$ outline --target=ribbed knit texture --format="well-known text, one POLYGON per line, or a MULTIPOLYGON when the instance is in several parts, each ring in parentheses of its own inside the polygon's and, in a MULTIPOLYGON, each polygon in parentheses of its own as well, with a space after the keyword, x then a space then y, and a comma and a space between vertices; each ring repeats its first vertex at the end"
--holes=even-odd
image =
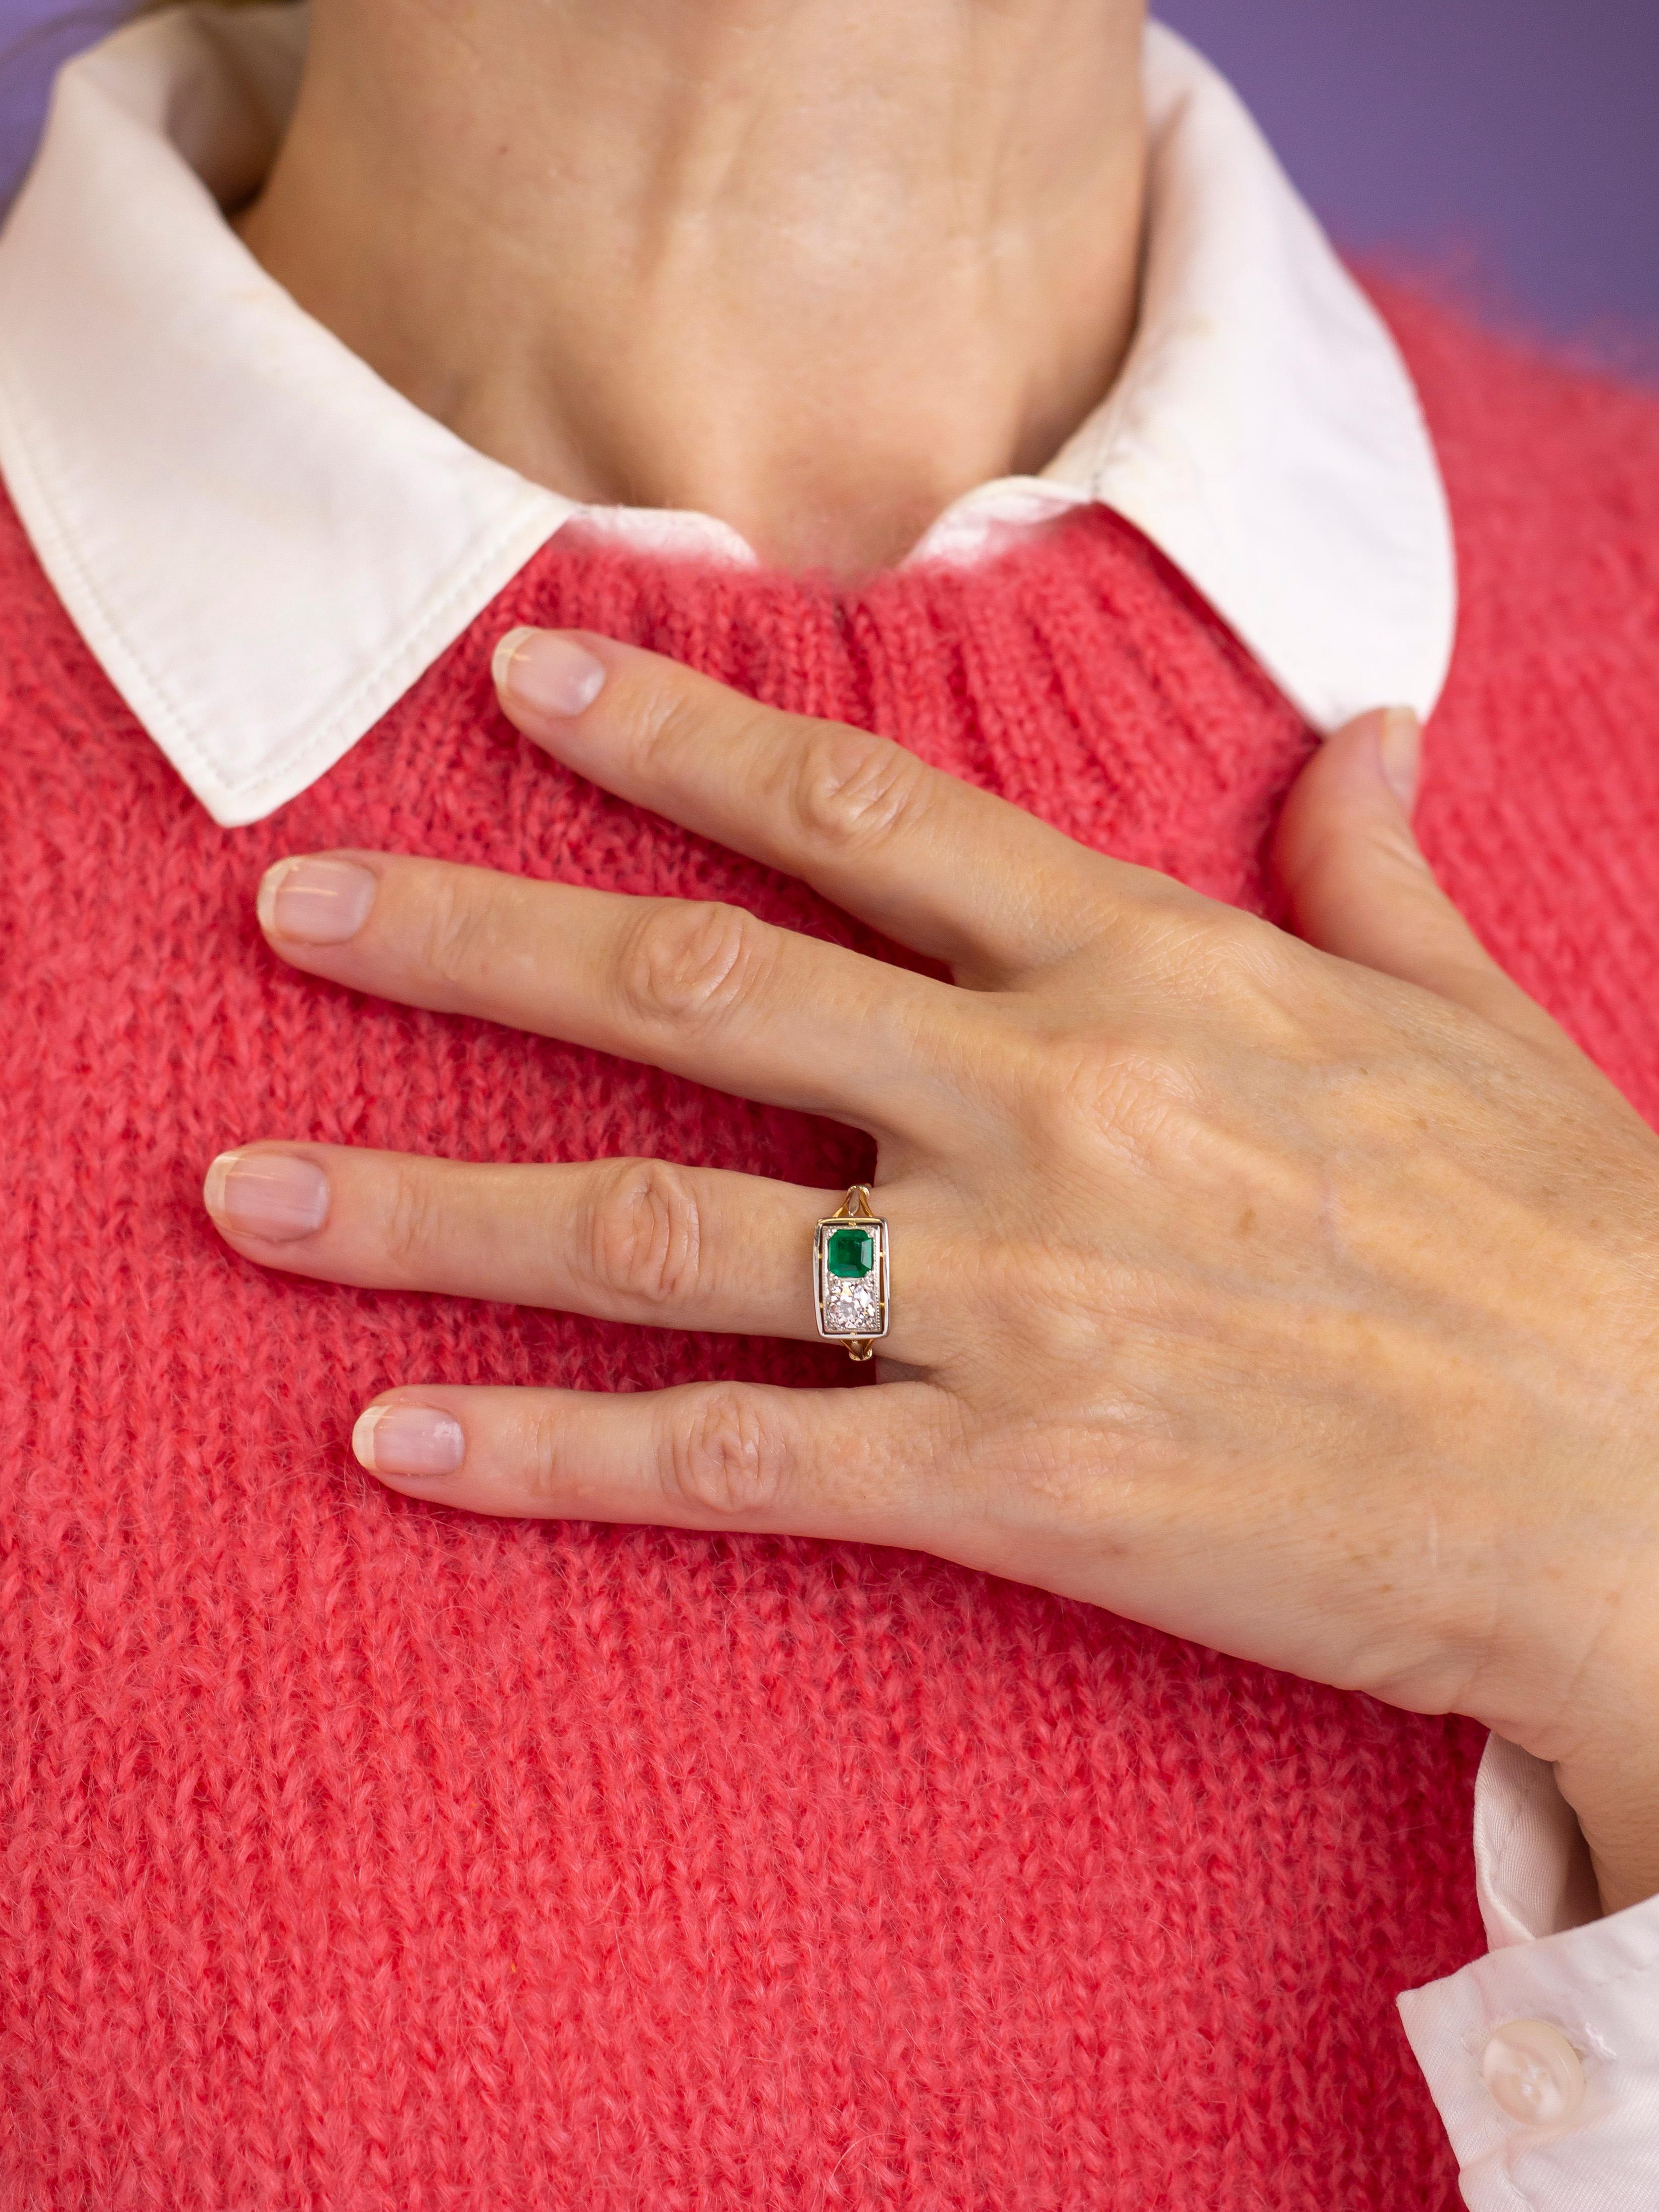
MULTIPOLYGON (((5 1203, 0 1210, 1 2204, 9 2212, 692 2212, 744 2207, 1014 2212, 1449 2212, 1455 2168, 1395 2019, 1394 1995, 1479 1953, 1468 1825, 1480 1733, 1238 1665, 1102 1613, 915 1556, 831 1545, 469 1519, 387 1495, 349 1459, 352 1416, 381 1387, 424 1378, 641 1389, 710 1375, 850 1380, 834 1354, 294 1281, 232 1255, 201 1212, 200 1176, 222 1146, 269 1133, 504 1160, 650 1152, 831 1185, 868 1170, 862 1139, 600 1056, 356 998, 288 970, 260 943, 252 896, 273 857, 340 843, 411 850, 625 890, 722 895, 807 929, 847 929, 800 890, 598 793, 517 739, 492 707, 488 652, 509 623, 580 623, 660 648, 781 705, 872 724, 1097 846, 1254 902, 1264 834, 1312 739, 1218 624, 1127 527, 1095 513, 970 573, 910 571, 848 591, 552 544, 385 723, 313 790, 253 829, 218 830, 115 699, 56 604, 8 509, 0 512, 0 885, 5 1203)), ((1650 1115, 1658 1109, 1659 406, 1556 373, 1395 301, 1455 497, 1465 604, 1458 667, 1431 734, 1423 833, 1445 879, 1491 943, 1650 1115)))

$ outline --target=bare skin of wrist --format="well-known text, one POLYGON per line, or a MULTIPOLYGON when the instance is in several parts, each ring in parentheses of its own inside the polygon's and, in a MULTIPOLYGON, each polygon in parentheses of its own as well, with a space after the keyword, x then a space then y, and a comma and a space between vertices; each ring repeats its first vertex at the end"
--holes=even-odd
MULTIPOLYGON (((1366 716, 1321 749, 1285 807, 1276 856, 1299 937, 1101 855, 867 733, 772 713, 655 657, 602 640, 524 635, 497 656, 503 705, 532 740, 611 791, 805 880, 832 902, 950 969, 941 981, 719 906, 623 897, 382 854, 295 856, 266 878, 259 915, 274 951, 313 975, 404 1003, 459 1011, 654 1063, 744 1096, 838 1117, 876 1139, 878 1209, 891 1223, 892 1323, 874 1394, 723 1384, 620 1396, 458 1387, 412 1376, 359 1423, 359 1456, 398 1491, 476 1510, 795 1533, 914 1547, 1089 1601, 1224 1651, 1420 1711, 1467 1713, 1556 1765, 1589 1840, 1609 1909, 1659 1891, 1659 1139, 1548 1018, 1498 969, 1437 888, 1410 833, 1418 733, 1409 714, 1366 716)), ((647 1324, 811 1338, 811 1225, 842 1197, 675 1162, 480 1166, 288 1143, 270 1133, 214 1164, 207 1196, 219 1228, 248 1259, 314 1277, 541 1304, 647 1324), (307 1206, 270 1201, 310 1180, 307 1206)))
POLYGON ((1574 1720, 1563 1733, 1568 1749, 1558 1748, 1553 1731, 1542 1729, 1535 1737, 1540 1756, 1554 1757, 1557 1783, 1577 1814, 1586 1838, 1604 1911, 1613 1912, 1659 1894, 1659 1668, 1653 1656, 1659 1650, 1659 1601, 1650 1585, 1644 1591, 1631 1590, 1622 1608, 1637 1648, 1628 1654, 1609 1650, 1600 1669, 1586 1674, 1574 1720))

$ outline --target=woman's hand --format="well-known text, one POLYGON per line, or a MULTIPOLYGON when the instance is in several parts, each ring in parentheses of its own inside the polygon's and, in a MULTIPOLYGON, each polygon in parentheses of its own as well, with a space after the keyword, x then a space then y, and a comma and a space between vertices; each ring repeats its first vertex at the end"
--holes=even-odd
MULTIPOLYGON (((408 858, 354 853, 283 860, 264 879, 258 911, 273 948, 298 966, 364 991, 574 1041, 861 1127, 879 1142, 876 1209, 891 1222, 891 1326, 878 1394, 710 1384, 631 1396, 414 1384, 380 1398, 357 1425, 359 1457, 398 1491, 488 1512, 782 1531, 913 1547, 1097 1603, 1229 1652, 1419 1710, 1466 1712, 1555 1762, 1588 1832, 1610 1906, 1659 1889, 1659 1141, 1553 1024, 1496 969, 1432 883, 1407 827, 1416 730, 1408 715, 1366 717, 1322 748, 1291 797, 1278 842, 1279 870, 1306 943, 1155 874, 1111 861, 870 734, 771 712, 659 658, 603 640, 516 633, 496 659, 504 705, 532 739, 605 787, 795 876, 955 975, 938 981, 719 906, 614 896, 408 858)), ((497 1167, 267 1142, 215 1162, 207 1200, 224 1235, 252 1259, 319 1278, 511 1300, 665 1326, 812 1337, 811 1233, 844 1194, 659 1161, 497 1167)))

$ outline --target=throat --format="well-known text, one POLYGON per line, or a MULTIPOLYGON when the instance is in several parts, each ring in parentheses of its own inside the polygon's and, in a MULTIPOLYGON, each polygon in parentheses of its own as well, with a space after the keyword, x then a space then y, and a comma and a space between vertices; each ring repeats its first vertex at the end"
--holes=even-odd
POLYGON ((576 0, 482 0, 465 15, 402 0, 318 0, 300 101, 264 191, 238 223, 251 250, 298 301, 405 396, 484 453, 574 500, 706 512, 736 528, 769 565, 849 574, 896 562, 954 498, 991 478, 1040 471, 1111 384, 1133 329, 1144 197, 1137 0, 893 0, 879 11, 806 0, 783 10, 756 0, 616 0, 604 11, 576 0))

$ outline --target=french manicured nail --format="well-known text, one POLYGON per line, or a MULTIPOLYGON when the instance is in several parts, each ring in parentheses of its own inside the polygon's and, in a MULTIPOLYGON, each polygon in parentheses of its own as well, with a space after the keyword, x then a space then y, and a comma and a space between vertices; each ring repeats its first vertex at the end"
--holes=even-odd
POLYGON ((465 1455, 465 1436, 460 1425, 452 1415, 435 1408, 405 1405, 371 1407, 360 1415, 353 1429, 352 1449, 361 1466, 377 1474, 414 1477, 446 1475, 459 1469, 465 1455))
POLYGON ((279 860, 264 874, 258 896, 258 919, 267 934, 300 943, 329 945, 345 942, 356 934, 368 917, 379 884, 372 872, 346 860, 306 856, 279 860))
POLYGON ((535 715, 568 719, 580 714, 597 697, 607 678, 604 665, 583 647, 560 634, 522 628, 509 633, 500 641, 493 659, 493 677, 502 699, 535 715))
POLYGON ((293 1241, 316 1232, 327 1218, 330 1191, 325 1173, 313 1161, 295 1155, 232 1151, 221 1155, 210 1164, 204 1187, 204 1204, 217 1223, 236 1234, 270 1241, 293 1241))
POLYGON ((1416 713, 1408 707, 1394 707, 1384 711, 1378 734, 1379 763, 1383 775, 1409 816, 1414 806, 1420 777, 1421 727, 1416 713))

